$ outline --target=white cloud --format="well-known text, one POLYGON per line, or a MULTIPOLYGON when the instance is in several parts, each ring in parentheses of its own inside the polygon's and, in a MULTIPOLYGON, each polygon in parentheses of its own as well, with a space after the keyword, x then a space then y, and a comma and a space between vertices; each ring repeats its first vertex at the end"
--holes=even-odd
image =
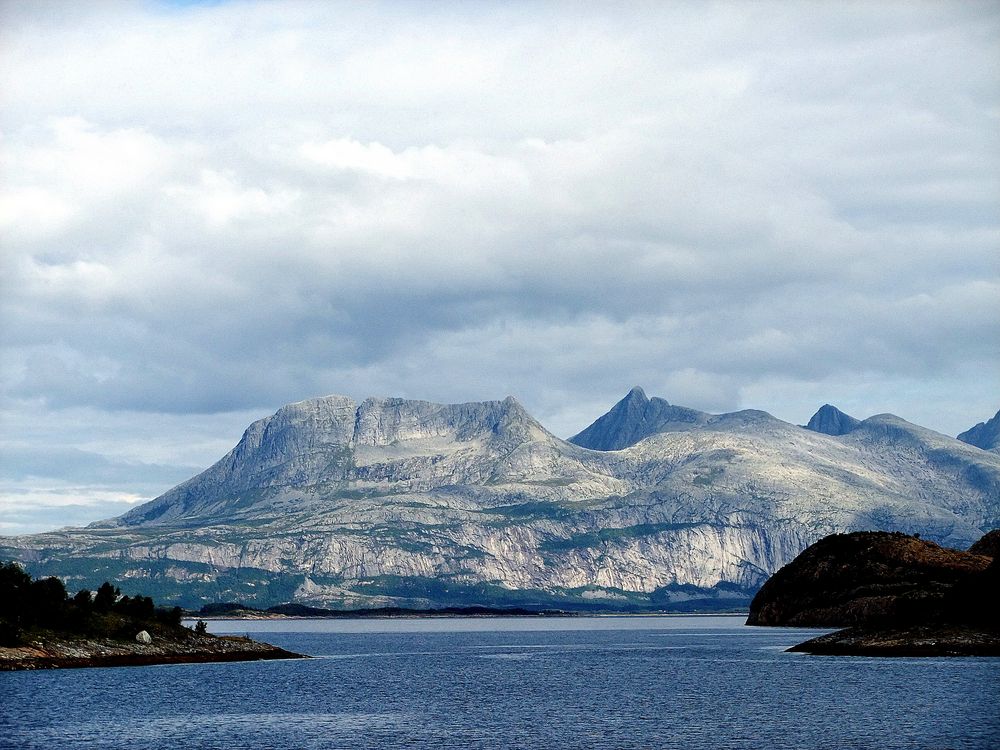
MULTIPOLYGON (((144 461, 188 470, 222 454, 238 434, 182 459, 174 450, 194 424, 268 413, 284 402, 331 392, 461 400, 517 395, 561 434, 576 432, 635 383, 676 403, 714 410, 754 406, 800 422, 821 402, 838 399, 858 412, 891 410, 953 433, 993 414, 1000 385, 1000 142, 995 134, 1000 95, 1000 16, 990 4, 891 2, 845 6, 806 3, 501 6, 241 2, 183 9, 134 4, 0 4, 0 197, 2 393, 9 421, 39 424, 16 460, 82 445, 128 473, 127 446, 142 442, 144 461), (52 437, 85 412, 94 434, 52 437)), ((139 492, 116 473, 121 491, 139 492)))

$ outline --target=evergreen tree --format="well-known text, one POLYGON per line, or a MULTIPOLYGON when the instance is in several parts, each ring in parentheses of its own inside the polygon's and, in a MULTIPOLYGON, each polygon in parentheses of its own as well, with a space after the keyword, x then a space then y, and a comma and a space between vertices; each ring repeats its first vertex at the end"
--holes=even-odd
POLYGON ((109 612, 117 601, 120 595, 120 590, 106 580, 98 589, 94 598, 94 609, 99 612, 109 612))

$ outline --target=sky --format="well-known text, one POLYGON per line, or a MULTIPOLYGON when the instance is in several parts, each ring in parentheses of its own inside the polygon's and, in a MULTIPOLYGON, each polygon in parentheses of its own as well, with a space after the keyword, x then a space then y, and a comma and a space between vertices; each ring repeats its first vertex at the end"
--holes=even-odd
POLYGON ((565 438, 581 430, 636 385, 673 403, 715 412, 757 407, 799 425, 827 401, 860 418, 886 411, 953 436, 1000 409, 1000 5, 994 2, 252 2, 0 2, 0 535, 40 531, 114 516, 206 468, 234 445, 248 424, 289 402, 335 393, 459 402, 517 397, 548 429, 565 438))

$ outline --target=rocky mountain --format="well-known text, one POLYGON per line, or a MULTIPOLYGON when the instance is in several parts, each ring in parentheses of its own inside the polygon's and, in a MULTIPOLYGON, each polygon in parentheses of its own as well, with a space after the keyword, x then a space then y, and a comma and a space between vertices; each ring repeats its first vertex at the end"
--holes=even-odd
POLYGON ((1000 410, 996 415, 988 421, 979 423, 973 427, 957 436, 958 440, 980 448, 984 450, 1000 451, 1000 410))
POLYGON ((143 589, 157 598, 196 607, 208 601, 242 601, 259 607, 291 601, 329 607, 497 605, 626 609, 743 606, 766 579, 815 540, 832 533, 860 529, 900 530, 963 548, 1000 523, 1000 456, 885 414, 861 421, 848 434, 830 435, 789 424, 759 410, 713 415, 673 406, 636 389, 570 443, 551 434, 515 400, 446 405, 400 399, 328 397, 291 404, 250 426, 234 449, 206 471, 119 518, 78 529, 0 540, 0 557, 18 558, 35 574, 64 576, 71 588, 111 579, 143 578, 143 589))
POLYGON ((569 439, 570 442, 585 448, 602 451, 617 450, 629 447, 654 434, 687 430, 702 425, 710 419, 711 415, 695 410, 672 405, 662 398, 648 398, 642 388, 636 386, 606 414, 599 418, 587 428, 569 439))
POLYGON ((825 404, 813 415, 807 424, 806 428, 826 435, 837 436, 848 434, 860 425, 860 420, 850 416, 829 404, 825 404))

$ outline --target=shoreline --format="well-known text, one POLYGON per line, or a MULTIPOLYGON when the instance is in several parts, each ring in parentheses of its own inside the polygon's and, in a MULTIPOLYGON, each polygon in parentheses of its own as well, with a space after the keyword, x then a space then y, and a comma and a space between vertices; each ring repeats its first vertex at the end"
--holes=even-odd
POLYGON ((238 636, 193 635, 180 640, 159 639, 151 644, 133 643, 106 638, 71 638, 60 636, 44 636, 28 645, 0 648, 0 671, 27 671, 51 669, 136 666, 310 658, 269 644, 238 636))
POLYGON ((460 612, 443 612, 415 610, 411 612, 381 613, 374 611, 348 611, 332 612, 328 614, 289 614, 253 611, 212 614, 184 614, 182 620, 187 625, 202 620, 207 622, 241 620, 254 621, 307 620, 389 619, 494 619, 505 618, 528 619, 563 618, 584 618, 589 617, 606 618, 629 617, 747 617, 747 611, 698 612, 619 612, 587 611, 485 612, 466 613, 460 612))
POLYGON ((827 656, 908 657, 1000 657, 1000 632, 995 629, 948 625, 941 626, 927 625, 918 625, 909 627, 885 628, 855 627, 843 629, 814 638, 789 648, 788 652, 827 656))

